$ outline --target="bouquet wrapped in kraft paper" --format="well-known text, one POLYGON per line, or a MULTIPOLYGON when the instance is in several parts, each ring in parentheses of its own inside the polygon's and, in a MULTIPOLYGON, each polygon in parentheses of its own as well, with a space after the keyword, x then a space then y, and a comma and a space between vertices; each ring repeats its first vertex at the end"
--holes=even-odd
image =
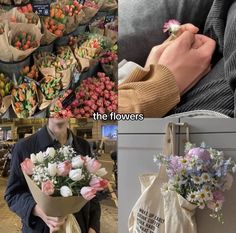
MULTIPOLYGON (((65 25, 65 34, 71 33, 73 31, 81 24, 85 16, 85 14, 83 10, 82 11, 83 5, 81 4, 75 0, 65 0, 63 1, 62 2, 62 11, 65 15, 67 18, 65 25)), ((53 14, 52 10, 51 13, 52 14, 53 14)))
POLYGON ((103 11, 113 11, 118 9, 118 4, 116 0, 105 0, 100 10, 103 11))
POLYGON ((111 41, 107 38, 97 34, 92 34, 88 36, 87 40, 82 43, 79 47, 74 50, 74 52, 76 59, 77 59, 80 66, 80 72, 88 70, 89 68, 90 67, 94 65, 98 62, 99 57, 102 52, 110 47, 111 47, 111 41))
POLYGON ((85 16, 82 22, 84 24, 88 23, 97 13, 103 4, 104 2, 104 0, 86 0, 83 6, 83 10, 85 14, 85 16))
POLYGON ((48 54, 43 57, 40 58, 37 62, 37 68, 38 66, 40 72, 45 76, 49 76, 56 77, 57 75, 61 76, 61 80, 63 89, 67 88, 70 83, 72 76, 72 72, 75 66, 75 59, 73 55, 65 52, 64 52, 57 56, 53 54, 48 54))
POLYGON ((67 220, 60 230, 59 233, 80 233, 81 231, 78 223, 73 214, 79 212, 87 202, 95 197, 97 192, 105 189, 108 185, 108 181, 102 178, 107 173, 105 169, 101 168, 101 164, 96 160, 87 156, 77 155, 73 148, 70 146, 64 146, 58 149, 50 147, 45 151, 41 151, 36 154, 32 154, 21 163, 21 168, 31 193, 35 201, 47 216, 56 217, 67 217, 67 220))
POLYGON ((63 36, 63 34, 65 30, 65 24, 58 21, 50 17, 49 17, 42 18, 43 35, 41 41, 41 45, 47 45, 51 43, 58 38, 63 36))
POLYGON ((8 39, 9 26, 8 22, 5 21, 0 23, 0 41, 1 47, 0 60, 3 61, 7 62, 12 59, 12 56, 10 47, 8 39))
POLYGON ((38 101, 37 90, 36 84, 33 82, 29 82, 31 83, 23 83, 16 87, 12 90, 12 96, 11 101, 12 107, 14 111, 18 118, 27 118, 32 116, 35 112, 38 105, 38 101))
POLYGON ((11 53, 13 58, 13 61, 18 61, 22 60, 31 54, 39 47, 42 36, 40 29, 35 25, 18 23, 18 24, 11 25, 11 27, 9 33, 8 39, 10 46, 11 53))
POLYGON ((38 89, 39 105, 39 109, 42 110, 49 106, 54 98, 56 98, 59 94, 62 89, 61 76, 59 75, 56 76, 58 77, 48 76, 44 77, 40 82, 40 88, 38 89))
POLYGON ((94 33, 104 36, 105 30, 105 17, 102 17, 98 18, 95 20, 89 25, 89 29, 91 33, 94 33))
POLYGON ((114 44, 117 43, 118 37, 118 19, 115 19, 115 20, 111 22, 106 24, 105 27, 105 36, 106 36, 111 39, 111 40, 114 44))

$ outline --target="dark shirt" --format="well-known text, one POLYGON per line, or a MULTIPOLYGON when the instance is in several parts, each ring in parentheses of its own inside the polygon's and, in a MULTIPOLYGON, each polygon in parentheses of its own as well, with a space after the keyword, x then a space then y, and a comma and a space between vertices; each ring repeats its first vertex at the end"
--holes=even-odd
MULTIPOLYGON (((38 153, 40 151, 45 151, 49 147, 59 148, 61 146, 59 142, 53 139, 49 134, 46 126, 45 126, 35 134, 31 136, 21 140, 15 144, 12 154, 11 169, 5 194, 5 199, 8 204, 9 208, 19 216, 22 220, 23 229, 22 230, 23 233, 49 233, 49 229, 42 219, 38 217, 32 215, 32 211, 36 204, 30 192, 20 167, 20 163, 26 158, 30 156, 30 154, 34 153, 38 153)), ((96 198, 88 202, 78 213, 74 214, 80 226, 82 233, 87 233, 90 227, 94 229, 98 233, 100 233, 100 220, 101 210, 100 205, 96 198)), ((85 140, 81 138, 77 138, 76 136, 72 134, 73 137, 72 146, 77 153, 83 155, 87 155, 91 156, 91 152, 89 143, 85 140)))

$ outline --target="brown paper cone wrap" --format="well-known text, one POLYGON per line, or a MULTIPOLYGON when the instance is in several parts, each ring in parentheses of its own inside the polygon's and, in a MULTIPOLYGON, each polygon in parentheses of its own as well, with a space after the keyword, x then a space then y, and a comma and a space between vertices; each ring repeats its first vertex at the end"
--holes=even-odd
POLYGON ((11 61, 13 57, 10 47, 7 35, 8 35, 9 31, 9 26, 5 21, 4 23, 0 23, 1 26, 2 24, 4 28, 4 32, 1 36, 0 34, 0 41, 1 49, 0 56, 0 60, 7 62, 11 61))
POLYGON ((103 29, 101 29, 95 26, 90 25, 89 28, 90 32, 93 33, 98 34, 104 36, 105 30, 103 29))
POLYGON ((65 33, 63 34, 67 34, 73 32, 75 29, 76 31, 76 29, 83 20, 85 16, 85 13, 83 11, 82 9, 78 15, 74 15, 73 17, 68 17, 67 24, 66 22, 65 29, 65 33))
POLYGON ((116 0, 113 0, 110 4, 109 0, 105 0, 103 5, 102 6, 100 10, 103 11, 112 11, 117 9, 118 8, 118 4, 117 4, 116 0))
POLYGON ((0 109, 0 113, 3 114, 7 111, 11 104, 11 95, 6 95, 8 96, 3 97, 2 102, 0 109))
POLYGON ((9 42, 11 51, 13 55, 13 60, 16 61, 22 60, 35 51, 39 46, 42 35, 39 29, 36 25, 28 24, 24 24, 18 23, 14 25, 11 25, 11 29, 9 33, 9 42), (24 51, 23 50, 19 50, 11 45, 13 39, 20 31, 24 31, 31 34, 36 36, 36 39, 35 39, 38 43, 38 47, 32 49, 28 49, 24 51))
POLYGON ((43 22, 42 21, 43 32, 43 36, 42 36, 40 44, 43 45, 47 45, 51 43, 58 38, 57 37, 57 36, 49 31, 45 26, 43 22))
POLYGON ((27 13, 24 15, 28 15, 32 16, 37 17, 38 23, 37 24, 33 24, 36 25, 41 31, 41 23, 40 19, 38 15, 34 13, 27 13))
POLYGON ((44 76, 48 76, 49 75, 55 77, 56 75, 55 67, 49 68, 50 67, 47 68, 39 66, 39 70, 44 76))
POLYGON ((25 15, 17 10, 17 8, 12 8, 11 10, 7 12, 4 16, 5 19, 9 21, 9 22, 13 24, 18 23, 23 23, 27 24, 28 20, 26 19, 25 15), (11 20, 13 17, 17 19, 15 20, 18 22, 12 22, 11 20))
POLYGON ((42 110, 46 108, 51 104, 52 100, 48 100, 46 99, 44 94, 42 93, 40 89, 38 89, 38 93, 39 105, 39 109, 42 110))
POLYGON ((66 216, 69 214, 76 213, 80 211, 87 202, 84 198, 80 196, 64 197, 54 197, 45 195, 33 181, 30 177, 23 172, 25 178, 29 188, 33 197, 36 202, 44 212, 47 215, 53 217, 57 217, 66 216))
POLYGON ((84 11, 85 15, 81 23, 84 24, 88 23, 97 13, 98 11, 99 10, 91 7, 85 7, 84 5, 83 9, 83 13, 84 11))
POLYGON ((105 29, 105 36, 109 38, 110 38, 113 43, 113 44, 117 43, 118 37, 118 32, 116 31, 110 30, 106 28, 105 29))
POLYGON ((62 79, 61 80, 63 88, 64 89, 65 89, 70 85, 71 81, 72 72, 72 68, 68 68, 68 69, 61 71, 56 72, 60 74, 61 74, 62 79))

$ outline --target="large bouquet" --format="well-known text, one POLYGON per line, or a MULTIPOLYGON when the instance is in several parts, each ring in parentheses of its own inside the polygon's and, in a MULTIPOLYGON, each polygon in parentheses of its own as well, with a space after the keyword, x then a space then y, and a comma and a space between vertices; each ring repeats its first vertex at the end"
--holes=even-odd
POLYGON ((169 181, 163 185, 162 192, 175 191, 188 201, 201 209, 208 208, 213 212, 209 215, 223 223, 221 210, 225 199, 224 196, 224 192, 230 189, 233 181, 233 177, 231 174, 236 171, 236 165, 234 161, 225 158, 223 152, 211 148, 207 148, 204 144, 200 147, 196 147, 194 144, 186 143, 185 156, 165 155, 159 155, 155 156, 155 162, 163 164, 166 166, 167 173, 169 177, 169 181))
POLYGON ((86 156, 77 155, 73 148, 70 146, 64 146, 59 149, 55 149, 50 147, 44 152, 41 151, 36 154, 31 154, 30 158, 26 158, 21 164, 22 171, 28 176, 30 176, 31 180, 38 186, 45 195, 58 197, 59 196, 65 197, 76 196, 82 196, 86 200, 90 200, 95 197, 97 191, 101 191, 107 187, 108 180, 100 178, 107 174, 105 168, 101 168, 101 164, 94 158, 86 156))
POLYGON ((105 189, 108 184, 108 180, 100 178, 106 174, 106 171, 96 159, 85 156, 77 155, 71 146, 64 146, 56 150, 50 146, 45 152, 41 151, 35 154, 31 154, 30 158, 26 158, 20 165, 29 188, 36 202, 46 215, 54 217, 68 216, 66 222, 62 227, 61 232, 80 232, 80 228, 75 218, 72 214, 80 211, 87 202, 95 197, 97 192, 105 189))

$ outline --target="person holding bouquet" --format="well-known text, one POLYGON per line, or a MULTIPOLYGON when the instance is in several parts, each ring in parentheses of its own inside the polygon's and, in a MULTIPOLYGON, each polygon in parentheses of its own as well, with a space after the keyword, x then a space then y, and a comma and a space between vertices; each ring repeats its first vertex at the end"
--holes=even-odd
MULTIPOLYGON (((18 215, 22 220, 22 233, 49 233, 58 231, 66 221, 66 216, 56 217, 47 216, 34 200, 23 175, 20 164, 23 161, 33 153, 37 153, 41 151, 44 151, 49 147, 59 148, 64 145, 68 146, 72 146, 77 154, 88 155, 91 157, 91 152, 89 143, 85 140, 81 138, 77 138, 68 128, 68 120, 62 119, 58 119, 48 118, 48 124, 32 136, 26 138, 21 140, 15 144, 12 155, 12 161, 10 175, 5 194, 5 199, 10 209, 18 215)), ((100 223, 101 209, 98 200, 94 198, 85 205, 79 212, 74 214, 76 219, 79 224, 82 233, 100 233, 100 223)))

